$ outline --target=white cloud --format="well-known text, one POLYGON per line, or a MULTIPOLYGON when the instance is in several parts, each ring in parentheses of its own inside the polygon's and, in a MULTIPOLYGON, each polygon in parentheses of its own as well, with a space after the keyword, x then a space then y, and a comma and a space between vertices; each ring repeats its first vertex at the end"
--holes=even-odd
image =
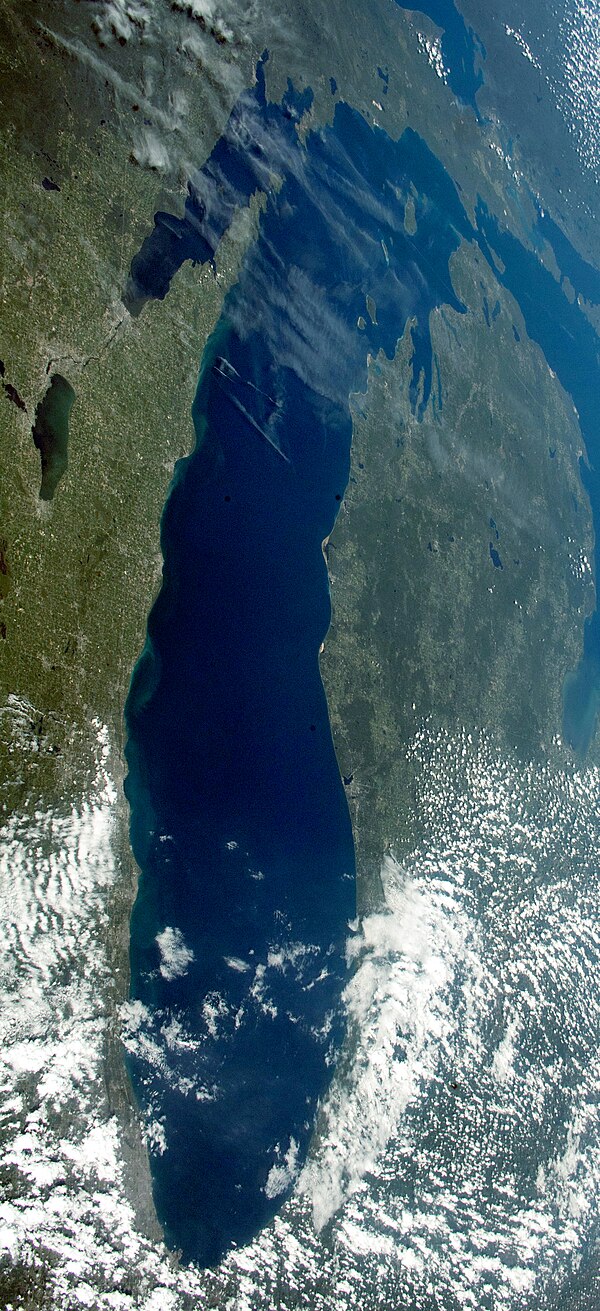
MULTIPOLYGON (((425 1298, 476 1310, 487 1300, 499 1311, 534 1311, 546 1278, 575 1271, 596 1220, 600 1180, 600 1138, 597 1108, 600 932, 597 909, 599 775, 593 769, 565 774, 538 765, 513 769, 487 746, 423 731, 407 749, 424 840, 399 863, 390 855, 384 863, 385 905, 358 925, 349 951, 355 971, 347 987, 349 1037, 319 1120, 312 1160, 275 1222, 213 1273, 179 1268, 139 1230, 128 1196, 121 1133, 105 1098, 104 1059, 111 980, 106 957, 107 899, 119 875, 112 844, 115 792, 105 770, 106 735, 100 743, 97 785, 75 807, 10 820, 0 861, 0 897, 4 928, 0 943, 0 1160, 18 1174, 18 1191, 0 1202, 0 1249, 16 1259, 48 1255, 52 1306, 74 1311, 93 1288, 93 1311, 177 1311, 218 1299, 235 1311, 267 1311, 278 1269, 307 1298, 326 1281, 328 1305, 339 1311, 362 1311, 368 1291, 377 1290, 382 1305, 417 1305, 425 1298), (524 1161, 533 1160, 539 1188, 533 1197, 524 1161), (313 1226, 330 1215, 326 1242, 313 1226), (565 1114, 554 1115, 556 1089, 564 1099, 565 1114)), ((135 1000, 121 1009, 126 1046, 159 1067, 169 1087, 187 1096, 212 1097, 213 1090, 184 1081, 197 1059, 197 1041, 173 1015, 157 1015, 135 1000)), ((274 1198, 290 1187, 298 1164, 293 1142, 271 1164, 267 1186, 274 1198)), ((298 968, 307 957, 287 960, 274 945, 271 965, 261 965, 252 979, 260 1005, 268 969, 298 968)), ((168 1150, 168 1126, 152 1114, 145 1129, 152 1151, 168 1150)), ((227 1018, 216 994, 206 1021, 219 1027, 227 1018)))
POLYGON ((94 19, 93 27, 99 43, 104 46, 116 41, 123 45, 147 30, 150 24, 152 6, 140 0, 107 0, 94 19))
POLYGON ((173 8, 187 13, 193 18, 209 24, 213 21, 216 7, 214 0, 173 0, 173 8))
POLYGON ((432 1083, 444 1054, 449 1055, 455 1031, 453 996, 458 961, 467 971, 470 987, 477 989, 479 966, 473 940, 476 933, 445 879, 429 888, 402 869, 391 855, 386 856, 381 870, 386 902, 386 911, 368 916, 348 944, 349 958, 359 964, 345 991, 351 1045, 356 1048, 350 1087, 334 1087, 327 1104, 328 1132, 316 1158, 305 1167, 300 1186, 310 1194, 317 1230, 324 1226, 375 1166, 397 1129, 408 1105, 418 1096, 423 1084, 432 1083))
POLYGON ((288 1149, 284 1155, 279 1148, 276 1162, 270 1169, 264 1190, 268 1198, 273 1199, 288 1190, 295 1181, 298 1173, 298 1144, 292 1136, 288 1149))
POLYGON ((173 927, 167 927, 155 937, 161 954, 160 973, 166 980, 171 981, 184 976, 194 958, 194 952, 186 946, 181 930, 173 927))
POLYGON ((166 145, 164 136, 160 136, 157 132, 145 128, 137 133, 132 150, 133 157, 140 166, 157 172, 166 173, 171 167, 171 157, 166 145))
POLYGON ((509 766, 484 742, 430 735, 425 728, 406 752, 414 772, 416 809, 428 839, 398 862, 388 855, 381 870, 386 902, 380 913, 367 917, 348 947, 356 971, 345 992, 349 1021, 347 1048, 322 1111, 314 1153, 300 1176, 298 1203, 309 1202, 317 1231, 330 1222, 337 1251, 351 1252, 365 1283, 404 1267, 404 1297, 415 1304, 427 1278, 440 1300, 475 1308, 492 1295, 498 1311, 537 1305, 546 1280, 576 1271, 596 1220, 600 1175, 600 1118, 594 1092, 598 1080, 597 1029, 600 1022, 598 888, 600 853, 596 814, 600 793, 598 770, 562 773, 549 766, 509 766), (530 1197, 530 1156, 539 1161, 537 1197, 530 1197), (563 1115, 556 1115, 557 1090, 563 1105, 563 1115))

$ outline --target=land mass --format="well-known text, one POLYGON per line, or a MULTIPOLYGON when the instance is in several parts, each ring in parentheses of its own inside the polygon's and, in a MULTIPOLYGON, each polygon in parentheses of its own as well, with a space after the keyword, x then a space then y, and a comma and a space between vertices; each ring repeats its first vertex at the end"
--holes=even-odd
MULTIPOLYGON (((123 31, 94 20, 88 6, 8 0, 0 17, 0 165, 10 202, 2 218, 2 513, 0 534, 0 808, 6 832, 35 830, 40 811, 57 817, 52 851, 64 841, 63 819, 94 805, 100 730, 106 730, 103 768, 114 782, 111 839, 115 876, 104 889, 96 941, 107 962, 97 1012, 104 1037, 94 1088, 101 1123, 119 1122, 128 1196, 141 1231, 158 1241, 145 1148, 121 1057, 121 1010, 128 992, 128 928, 137 880, 123 795, 123 708, 133 667, 143 647, 147 615, 161 580, 160 517, 176 462, 192 444, 191 408, 202 351, 256 228, 258 201, 234 220, 211 265, 180 267, 165 299, 130 315, 126 303, 131 264, 159 213, 182 214, 191 165, 208 156, 242 87, 252 82, 257 47, 241 13, 235 31, 202 28, 182 5, 165 11, 162 36, 129 18, 123 31), (35 443, 35 413, 57 374, 77 396, 69 418, 68 459, 50 499, 40 498, 40 452, 35 443)), ((414 413, 408 385, 413 344, 408 328, 394 360, 371 359, 367 396, 355 396, 352 479, 327 549, 334 619, 320 660, 336 749, 353 819, 362 914, 382 907, 381 859, 411 850, 428 820, 416 803, 410 745, 426 723, 490 738, 515 761, 573 763, 560 741, 562 682, 580 654, 584 619, 593 607, 593 525, 578 466, 583 443, 572 404, 527 334, 516 304, 475 249, 464 242, 450 263, 453 288, 469 313, 443 308, 432 314, 431 332, 436 370, 431 399, 420 418, 414 413)), ((288 80, 313 87, 312 127, 333 116, 332 84, 371 121, 380 120, 382 49, 397 51, 385 95, 385 128, 396 139, 409 124, 451 171, 471 217, 479 196, 527 241, 535 204, 506 196, 506 165, 493 119, 482 130, 420 53, 417 29, 397 6, 349 7, 342 32, 329 9, 302 5, 291 26, 263 24, 271 55, 266 78, 270 97, 280 100, 288 80)), ((24 1206, 35 1184, 14 1162, 12 1144, 36 1114, 60 1144, 71 1131, 78 1108, 41 1093, 42 1075, 23 1068, 14 1081, 19 1101, 2 1134, 4 1198, 24 1206)), ((0 1270, 0 1293, 19 1306, 59 1305, 53 1285, 56 1252, 35 1241, 36 1266, 6 1257, 0 1270)), ((75 947, 43 980, 47 992, 57 995, 67 973, 88 968, 75 947)), ((583 216, 577 239, 595 257, 593 224, 583 216)), ((532 121, 545 131, 531 74, 532 121)), ((532 155, 531 188, 541 171, 532 155)), ((378 313, 368 297, 364 316, 378 313)))

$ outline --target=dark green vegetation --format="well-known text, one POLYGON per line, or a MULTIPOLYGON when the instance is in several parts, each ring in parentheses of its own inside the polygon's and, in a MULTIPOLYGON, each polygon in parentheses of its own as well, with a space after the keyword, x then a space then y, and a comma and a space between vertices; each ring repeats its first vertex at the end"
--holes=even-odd
POLYGON ((443 309, 432 316, 432 335, 443 391, 443 421, 434 399, 420 424, 411 416, 406 377, 407 338, 393 363, 372 361, 367 398, 356 397, 352 476, 344 507, 331 539, 328 554, 334 606, 333 621, 322 660, 341 766, 353 810, 364 907, 376 900, 381 854, 390 842, 414 843, 410 771, 404 747, 423 722, 490 734, 508 755, 544 760, 558 750, 552 743, 560 731, 562 682, 581 650, 581 632, 568 616, 585 613, 592 601, 591 574, 580 567, 579 551, 591 558, 592 534, 578 472, 579 433, 572 406, 556 384, 539 352, 523 342, 522 321, 513 300, 495 284, 479 253, 464 244, 452 263, 453 286, 470 313, 443 309), (487 328, 484 298, 502 310, 487 328), (494 568, 489 543, 500 555, 504 568, 494 568))
POLYGON ((0 1263, 0 1300, 3 1307, 10 1307, 15 1311, 50 1311, 54 1304, 51 1275, 45 1263, 38 1264, 12 1263, 4 1257, 0 1263))
MULTIPOLYGON (((217 272, 183 270, 167 306, 150 307, 140 324, 131 322, 121 300, 130 260, 154 207, 176 203, 178 180, 132 163, 134 113, 127 83, 141 80, 141 54, 118 48, 121 82, 106 80, 94 37, 85 58, 68 44, 90 35, 91 7, 71 3, 27 5, 9 0, 0 9, 0 164, 5 195, 11 197, 0 222, 3 259, 1 269, 2 316, 0 534, 0 815, 3 822, 47 808, 67 809, 85 798, 96 773, 95 755, 99 722, 110 726, 111 771, 120 786, 123 707, 131 672, 143 641, 144 624, 160 574, 159 521, 174 462, 191 443, 190 409, 200 355, 248 235, 242 227, 223 244, 217 272), (32 422, 49 456, 65 455, 66 421, 72 400, 71 387, 78 397, 69 422, 69 470, 58 482, 55 457, 45 469, 40 500, 40 455, 32 440, 32 422), (48 390, 50 374, 66 379, 48 390), (58 186, 49 190, 42 182, 49 175, 58 186)), ((120 877, 109 897, 106 937, 111 974, 101 1006, 110 1019, 106 1042, 105 1100, 97 1107, 100 1117, 117 1114, 124 1130, 130 1196, 147 1231, 157 1234, 145 1170, 145 1153, 131 1105, 115 1018, 128 984, 128 923, 137 877, 128 842, 128 815, 119 789, 115 814, 120 877)), ((31 1183, 13 1167, 2 1188, 3 1201, 27 1197, 31 1183)), ((16 1277, 27 1306, 37 1307, 39 1277, 22 1267, 16 1277)), ((19 1083, 26 1112, 36 1104, 35 1087, 19 1083)), ((201 138, 197 119, 190 115, 190 133, 201 138)), ((196 63, 189 59, 188 77, 196 77, 196 63)), ((154 92, 168 100, 170 84, 154 92)), ((210 114, 203 122, 210 143, 210 114)))
MULTIPOLYGON (((160 572, 159 519, 175 459, 192 445, 190 411, 202 348, 251 236, 255 215, 235 226, 219 254, 217 281, 209 268, 179 270, 165 304, 147 304, 133 321, 122 302, 130 264, 158 212, 183 213, 188 164, 208 154, 263 45, 269 44, 268 95, 279 100, 289 78, 316 91, 309 126, 331 118, 335 91, 397 140, 408 125, 420 133, 457 182, 471 221, 480 194, 491 213, 527 245, 537 212, 525 185, 511 176, 501 121, 512 131, 514 78, 503 75, 506 43, 490 9, 472 0, 460 6, 483 38, 489 55, 478 102, 485 126, 459 104, 428 63, 417 36, 437 30, 383 1, 347 4, 342 25, 336 7, 315 2, 256 18, 250 35, 245 11, 231 17, 232 39, 208 34, 199 54, 198 23, 166 2, 150 35, 134 23, 127 40, 100 43, 91 26, 104 6, 60 0, 5 0, 0 12, 0 163, 8 204, 3 215, 0 584, 0 805, 3 817, 74 803, 91 781, 98 720, 108 725, 112 749, 108 767, 120 786, 123 704, 160 572), (75 390, 68 468, 51 501, 39 501, 39 458, 31 439, 32 420, 57 369, 75 390), (378 67, 389 69, 384 100, 378 67)), ((580 654, 584 619, 592 604, 592 522, 577 468, 582 439, 569 401, 530 340, 513 299, 466 244, 453 259, 451 282, 469 313, 436 312, 430 327, 439 373, 421 423, 410 415, 408 333, 394 361, 372 360, 367 397, 356 397, 352 481, 327 552, 335 616, 321 660, 337 751, 353 812, 362 909, 377 904, 380 858, 389 843, 409 848, 415 835, 414 780, 405 745, 424 720, 492 734, 519 760, 563 758, 559 744, 561 682, 580 654)), ((535 69, 523 59, 519 111, 524 134, 512 144, 510 165, 544 201, 588 260, 599 260, 593 182, 583 184, 535 69), (548 179, 547 161, 557 155, 562 173, 548 179), (582 204, 570 207, 565 198, 579 189, 582 204)), ((152 1227, 144 1159, 123 1073, 116 1016, 127 989, 128 924, 137 876, 128 850, 126 809, 117 810, 119 882, 104 929, 111 975, 97 1012, 107 1016, 106 1095, 98 1116, 116 1115, 125 1133, 128 1193, 152 1227)), ((18 1306, 55 1305, 51 1263, 3 1270, 0 1296, 18 1306)), ((32 1182, 14 1168, 3 1181, 4 1196, 26 1199, 32 1182)), ((236 1295, 233 1283, 214 1292, 215 1306, 236 1295)), ((558 283, 555 255, 547 245, 543 260, 558 283)), ((415 206, 408 204, 405 230, 414 236, 415 206)), ((293 1306, 302 1296, 284 1289, 282 1304, 293 1306)), ((378 316, 369 295, 361 321, 378 316)))
MULTIPOLYGON (((179 32, 179 48, 168 24, 189 22, 180 14, 165 20, 164 38, 177 53, 154 86, 152 106, 141 95, 143 51, 136 37, 101 52, 91 32, 89 6, 9 0, 0 13, 1 59, 0 160, 7 191, 15 199, 4 215, 2 241, 14 251, 3 277, 3 357, 6 401, 0 412, 3 446, 1 673, 4 696, 16 689, 43 719, 42 751, 20 753, 18 770, 6 760, 5 808, 63 786, 67 738, 81 744, 89 737, 89 706, 120 735, 121 708, 158 571, 158 520, 174 459, 190 447, 189 412, 202 346, 250 229, 239 228, 222 252, 220 284, 208 269, 182 268, 165 305, 148 305, 135 322, 125 315, 121 299, 131 258, 143 240, 156 209, 182 210, 183 196, 178 150, 208 151, 224 123, 237 90, 252 79, 252 54, 243 32, 217 54, 233 86, 215 93, 179 32), (46 390, 48 364, 67 375, 78 396, 73 414, 70 466, 51 503, 51 519, 39 513, 39 458, 31 442, 31 419, 46 390), (142 113, 155 116, 160 136, 168 130, 164 118, 174 87, 187 97, 185 120, 169 138, 176 153, 161 170, 131 163, 142 113), (28 412, 10 402, 7 383, 28 412), (45 177, 61 189, 47 191, 45 177)), ((390 71, 384 123, 389 134, 399 136, 407 122, 418 129, 461 185, 464 205, 473 212, 478 191, 494 213, 505 201, 505 169, 471 115, 461 110, 423 58, 416 67, 417 35, 397 6, 385 6, 368 20, 360 5, 349 11, 350 44, 329 12, 316 7, 300 11, 295 20, 303 37, 270 34, 269 96, 279 98, 290 75, 302 86, 304 51, 311 50, 312 123, 332 114, 330 80, 369 117, 379 117, 371 103, 379 94, 381 49, 396 50, 397 72, 390 71)), ((549 129, 531 88, 531 116, 542 142, 549 129)), ((583 239, 592 235, 585 215, 580 215, 583 239)), ((11 728, 11 716, 3 717, 3 735, 11 728)), ((510 219, 519 230, 519 205, 510 219)))
MULTIPOLYGON (((141 240, 149 217, 160 202, 177 205, 178 181, 131 163, 136 115, 124 87, 141 76, 140 51, 116 48, 121 83, 102 77, 97 42, 92 36, 87 60, 70 47, 92 33, 90 7, 69 3, 25 5, 8 1, 0 12, 0 163, 6 192, 14 201, 3 213, 0 238, 11 258, 2 264, 2 357, 4 368, 0 428, 2 439, 0 609, 0 701, 17 694, 25 707, 26 742, 14 750, 22 731, 12 710, 0 718, 1 813, 69 793, 73 777, 85 782, 91 767, 95 717, 110 725, 115 744, 120 744, 122 708, 159 572, 158 522, 175 459, 190 447, 190 409, 202 345, 212 326, 247 234, 238 230, 222 248, 217 280, 211 270, 183 270, 167 306, 151 306, 139 324, 130 320, 121 301, 131 257, 141 240), (70 419, 69 472, 57 483, 51 467, 45 473, 40 503, 40 456, 32 441, 32 425, 48 391, 48 374, 65 377, 78 397, 70 419), (49 175, 61 189, 48 191, 41 183, 49 175)), ((51 424, 64 449, 65 428, 54 423, 68 408, 69 393, 61 384, 52 388, 51 424)), ((189 134, 200 136, 197 119, 190 115, 189 134)), ((189 60, 188 78, 195 77, 195 65, 189 60)))

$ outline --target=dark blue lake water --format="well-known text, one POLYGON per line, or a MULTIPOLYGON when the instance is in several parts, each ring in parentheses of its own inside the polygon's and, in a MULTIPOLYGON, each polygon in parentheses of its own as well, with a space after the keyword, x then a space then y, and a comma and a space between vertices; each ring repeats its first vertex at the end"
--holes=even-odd
MULTIPOLYGON (((317 655, 331 618, 328 579, 322 546, 338 514, 348 477, 351 436, 350 393, 366 387, 368 351, 393 353, 409 317, 413 320, 412 406, 422 411, 431 390, 430 310, 443 301, 460 309, 447 272, 464 220, 454 187, 414 132, 395 143, 344 104, 337 104, 334 126, 299 142, 294 124, 304 105, 290 91, 281 107, 267 104, 260 65, 256 88, 236 110, 236 137, 270 152, 284 183, 269 197, 260 229, 205 352, 193 412, 197 443, 193 455, 179 465, 163 518, 164 585, 149 621, 147 646, 134 677, 127 708, 129 776, 133 844, 142 872, 131 928, 132 996, 150 1008, 154 1057, 132 1056, 130 1068, 138 1099, 164 1125, 167 1149, 151 1158, 157 1207, 169 1241, 197 1262, 215 1263, 230 1245, 248 1240, 281 1204, 306 1154, 318 1101, 330 1079, 343 1028, 341 1005, 348 923, 355 911, 353 843, 347 806, 332 743, 317 655), (415 179, 420 190, 415 237, 404 230, 404 196, 415 179), (376 304, 376 323, 366 313, 367 293, 376 304)), ((215 156, 207 164, 207 203, 201 200, 202 173, 195 180, 196 212, 209 213, 215 156)), ((248 171, 239 169, 240 203, 248 203, 248 171)), ((228 179, 235 179, 234 145, 227 152, 228 179)), ((171 231, 160 217, 153 235, 171 231)))
POLYGON ((183 218, 160 215, 132 267, 131 301, 164 294, 183 259, 209 259, 235 210, 260 186, 268 195, 258 233, 203 356, 193 414, 197 446, 177 470, 162 521, 164 585, 149 620, 147 645, 133 678, 127 713, 132 842, 142 872, 131 927, 132 997, 147 1006, 146 1041, 130 1058, 131 1077, 141 1106, 163 1127, 165 1143, 151 1158, 157 1210, 169 1243, 200 1264, 216 1263, 230 1246, 248 1241, 286 1198, 307 1151, 318 1103, 329 1083, 343 1033, 342 1005, 347 927, 355 908, 353 843, 348 811, 336 761, 317 657, 331 618, 328 579, 322 547, 339 511, 348 477, 351 436, 350 395, 367 387, 367 356, 382 350, 391 358, 409 320, 413 347, 409 392, 414 413, 421 415, 431 393, 434 367, 428 316, 441 303, 464 311, 452 288, 448 261, 463 239, 475 241, 521 306, 527 327, 578 404, 590 442, 597 429, 584 384, 597 363, 593 330, 542 266, 480 206, 477 231, 471 227, 452 180, 421 139, 408 129, 398 143, 339 101, 333 125, 299 139, 295 126, 311 98, 289 89, 280 106, 267 102, 261 61, 255 87, 242 96, 218 145, 191 182, 183 218), (403 223, 410 186, 415 194, 416 232, 403 223), (269 191, 271 170, 282 184, 269 191))

